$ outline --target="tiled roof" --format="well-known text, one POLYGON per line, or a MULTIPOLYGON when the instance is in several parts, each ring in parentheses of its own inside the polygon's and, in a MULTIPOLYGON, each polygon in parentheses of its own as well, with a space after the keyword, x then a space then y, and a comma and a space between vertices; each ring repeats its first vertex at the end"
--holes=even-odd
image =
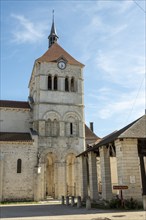
POLYGON ((29 103, 24 101, 18 101, 4 100, 0 100, 0 107, 11 108, 19 108, 30 109, 29 103))
POLYGON ((85 123, 85 138, 88 139, 93 139, 94 140, 95 139, 96 140, 100 138, 93 132, 92 131, 85 123))
POLYGON ((143 116, 139 119, 127 129, 120 134, 119 138, 146 138, 146 115, 143 116))
POLYGON ((78 155, 79 156, 85 154, 90 151, 98 151, 99 147, 107 145, 110 143, 114 142, 116 139, 121 138, 146 138, 146 115, 143 115, 143 116, 129 124, 123 128, 108 135, 106 137, 102 138, 100 142, 99 142, 93 147, 85 151, 78 155))
POLYGON ((61 47, 58 43, 54 43, 46 52, 46 53, 41 56, 41 57, 36 60, 36 61, 43 62, 57 62, 58 59, 62 57, 66 59, 68 61, 66 62, 72 65, 76 65, 81 67, 85 67, 84 66, 83 64, 79 62, 75 59, 61 47))
POLYGON ((0 132, 0 141, 12 142, 15 141, 27 142, 31 142, 32 140, 31 135, 28 133, 23 133, 9 132, 0 132))

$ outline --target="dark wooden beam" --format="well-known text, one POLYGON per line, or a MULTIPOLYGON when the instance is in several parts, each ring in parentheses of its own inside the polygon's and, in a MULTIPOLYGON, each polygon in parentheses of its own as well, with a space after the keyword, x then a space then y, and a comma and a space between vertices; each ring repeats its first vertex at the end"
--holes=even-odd
POLYGON ((146 195, 146 173, 144 161, 144 157, 141 153, 139 156, 140 160, 140 164, 141 174, 142 188, 142 195, 146 195))

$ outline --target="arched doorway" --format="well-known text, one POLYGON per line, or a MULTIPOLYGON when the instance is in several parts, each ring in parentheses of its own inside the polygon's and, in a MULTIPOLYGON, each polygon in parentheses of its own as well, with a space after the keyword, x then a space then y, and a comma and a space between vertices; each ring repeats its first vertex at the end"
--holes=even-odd
POLYGON ((49 196, 54 198, 55 196, 55 172, 56 174, 55 165, 55 155, 52 153, 48 153, 46 157, 46 197, 49 196))
POLYGON ((66 176, 67 186, 67 195, 70 196, 75 196, 76 192, 76 186, 75 171, 76 171, 75 166, 76 163, 75 162, 76 158, 74 154, 72 153, 71 153, 67 155, 66 162, 66 172, 67 178, 66 176))

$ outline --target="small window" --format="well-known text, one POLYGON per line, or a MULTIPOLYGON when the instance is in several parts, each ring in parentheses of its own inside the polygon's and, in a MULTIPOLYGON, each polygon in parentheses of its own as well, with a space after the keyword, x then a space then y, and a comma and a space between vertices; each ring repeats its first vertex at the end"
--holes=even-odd
POLYGON ((65 91, 69 91, 69 84, 67 76, 65 79, 65 91))
POLYGON ((21 173, 22 167, 22 161, 23 160, 19 159, 17 161, 17 173, 21 173))
POLYGON ((52 78, 49 74, 48 79, 48 90, 52 90, 52 78))
POLYGON ((73 123, 70 123, 70 135, 73 135, 73 123))
POLYGON ((54 90, 57 90, 58 88, 58 80, 56 75, 54 78, 54 90))
POLYGON ((71 88, 70 88, 73 93, 75 91, 74 84, 74 78, 71 78, 71 88))

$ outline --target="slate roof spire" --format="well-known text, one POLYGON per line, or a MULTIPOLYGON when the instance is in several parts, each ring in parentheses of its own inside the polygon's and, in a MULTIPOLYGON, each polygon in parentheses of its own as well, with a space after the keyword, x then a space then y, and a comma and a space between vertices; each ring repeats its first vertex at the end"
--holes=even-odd
POLYGON ((51 45, 55 43, 56 41, 57 43, 58 36, 57 35, 55 26, 54 21, 54 9, 52 12, 53 17, 52 15, 52 25, 51 29, 50 34, 48 37, 49 41, 49 47, 50 49, 51 45))

